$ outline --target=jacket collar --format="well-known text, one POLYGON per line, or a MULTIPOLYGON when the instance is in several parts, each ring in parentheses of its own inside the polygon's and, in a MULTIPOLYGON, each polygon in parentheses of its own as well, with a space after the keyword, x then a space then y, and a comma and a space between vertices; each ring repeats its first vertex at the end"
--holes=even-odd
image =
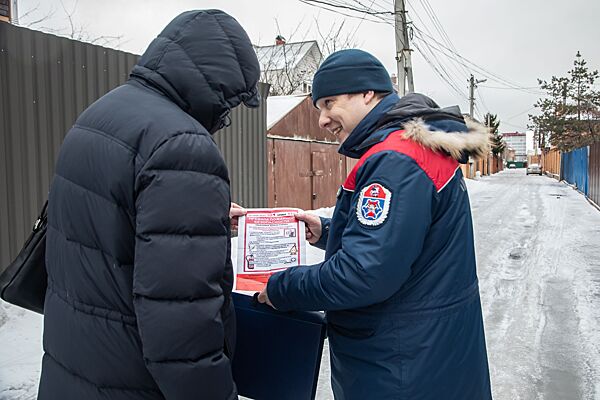
POLYGON ((370 138, 375 132, 378 138, 373 144, 382 140, 386 137, 380 137, 381 133, 376 129, 382 117, 398 102, 399 98, 397 94, 393 93, 383 98, 358 124, 350 134, 346 140, 342 143, 338 151, 339 153, 352 158, 360 158, 366 151, 368 146, 363 146, 365 140, 371 142, 376 137, 370 138))

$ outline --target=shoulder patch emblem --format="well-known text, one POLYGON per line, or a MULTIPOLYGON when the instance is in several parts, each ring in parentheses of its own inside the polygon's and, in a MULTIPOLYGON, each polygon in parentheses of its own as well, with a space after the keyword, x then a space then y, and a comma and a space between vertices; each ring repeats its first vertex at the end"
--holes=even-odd
POLYGON ((392 192, 379 183, 373 183, 366 186, 361 190, 357 205, 357 217, 360 223, 367 226, 377 226, 382 224, 387 218, 389 210, 392 192))

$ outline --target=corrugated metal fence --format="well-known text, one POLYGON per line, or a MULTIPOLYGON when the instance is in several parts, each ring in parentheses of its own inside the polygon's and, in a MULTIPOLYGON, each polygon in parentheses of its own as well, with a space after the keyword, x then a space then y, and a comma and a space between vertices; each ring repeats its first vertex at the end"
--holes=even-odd
POLYGON ((595 204, 600 206, 600 141, 590 146, 589 158, 588 167, 588 196, 595 204))
MULTIPOLYGON (((76 118, 89 104, 126 80, 132 67, 139 60, 136 55, 55 36, 0 22, 0 271, 4 268, 20 248, 46 198, 58 151, 65 134, 76 118)), ((232 114, 232 125, 215 136, 230 169, 233 199, 249 207, 261 207, 267 205, 266 158, 266 102, 267 85, 262 85, 260 89, 263 99, 262 107, 252 110, 239 106, 232 114)))
POLYGON ((576 186, 578 190, 587 195, 588 193, 588 167, 589 147, 584 147, 568 152, 562 153, 561 160, 561 178, 571 184, 576 186))
POLYGON ((9 260, 21 246, 46 198, 58 151, 66 132, 78 115, 91 103, 114 87, 125 81, 131 68, 138 59, 135 55, 108 49, 58 37, 0 22, 0 130, 0 269, 5 267, 9 260))
POLYGON ((257 109, 250 109, 242 105, 234 109, 231 114, 231 125, 215 134, 214 139, 221 150, 228 165, 231 183, 232 200, 246 207, 267 207, 267 142, 266 101, 270 85, 259 83, 259 90, 261 97, 261 106, 257 109))

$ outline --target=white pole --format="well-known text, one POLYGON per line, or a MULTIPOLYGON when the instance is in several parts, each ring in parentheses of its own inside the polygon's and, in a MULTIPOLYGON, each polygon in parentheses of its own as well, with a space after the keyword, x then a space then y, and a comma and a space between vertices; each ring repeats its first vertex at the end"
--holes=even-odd
POLYGON ((10 17, 11 23, 17 25, 19 24, 18 11, 18 0, 12 0, 12 6, 10 12, 10 17))

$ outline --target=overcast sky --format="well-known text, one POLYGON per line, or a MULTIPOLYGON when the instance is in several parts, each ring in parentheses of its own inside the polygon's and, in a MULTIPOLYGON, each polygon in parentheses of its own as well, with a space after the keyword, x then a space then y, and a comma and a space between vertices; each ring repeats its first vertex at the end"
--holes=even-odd
MULTIPOLYGON (((408 18, 424 35, 425 42, 416 36, 422 35, 416 30, 412 48, 419 47, 429 59, 429 63, 415 48, 413 55, 415 90, 429 95, 442 106, 458 104, 464 112, 468 112, 468 74, 473 73, 477 79, 487 79, 476 93, 476 117, 489 111, 500 116, 502 132, 525 131, 533 105, 539 96, 536 92, 537 78, 550 79, 552 75, 564 76, 571 67, 576 51, 580 51, 592 69, 600 69, 600 0, 572 0, 568 2, 553 0, 407 0, 408 18), (428 4, 451 42, 443 41, 424 5, 428 4), (462 57, 462 67, 440 52, 442 45, 462 57), (442 79, 430 63, 443 75, 448 71, 455 91, 442 79), (521 90, 510 89, 508 86, 526 88, 521 90), (427 51, 429 45, 436 57, 427 51)), ((276 20, 284 36, 289 36, 301 22, 302 29, 291 39, 318 39, 313 20, 317 18, 323 30, 345 19, 346 34, 356 33, 355 39, 361 48, 376 55, 391 73, 396 73, 394 30, 391 24, 370 22, 377 17, 345 11, 358 18, 352 18, 304 4, 297 0, 231 0, 227 1, 175 0, 79 0, 72 19, 92 37, 121 35, 123 39, 119 49, 139 54, 173 17, 188 9, 219 8, 233 15, 244 27, 255 44, 271 44, 277 34, 276 20)), ((54 10, 52 17, 35 27, 68 31, 69 23, 60 0, 18 0, 19 15, 32 11, 19 22, 24 26, 54 10)), ((393 9, 392 0, 358 0, 363 4, 379 11, 393 9)), ((62 0, 65 8, 71 11, 75 0, 62 0)), ((360 7, 357 1, 348 0, 344 3, 353 3, 360 7)))

